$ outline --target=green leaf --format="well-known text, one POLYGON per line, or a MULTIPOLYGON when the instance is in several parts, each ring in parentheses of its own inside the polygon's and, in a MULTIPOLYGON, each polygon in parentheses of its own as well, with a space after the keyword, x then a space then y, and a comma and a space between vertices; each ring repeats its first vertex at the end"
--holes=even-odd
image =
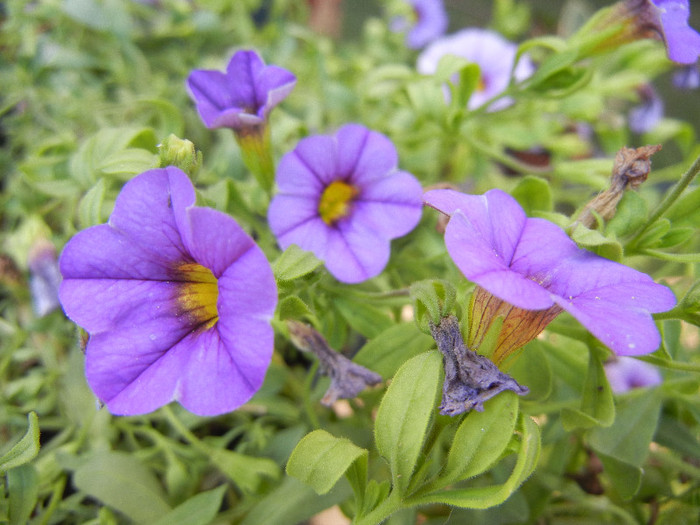
POLYGON ((636 191, 626 191, 623 197, 617 207, 616 212, 613 218, 609 220, 606 226, 606 234, 614 236, 619 238, 632 233, 642 226, 646 219, 648 211, 648 206, 645 200, 636 191))
POLYGON ((662 218, 653 223, 651 226, 646 229, 640 238, 635 244, 635 249, 653 248, 659 245, 659 240, 669 232, 671 225, 670 221, 666 218, 662 218))
POLYGON ((668 248, 677 246, 683 244, 695 234, 697 230, 696 228, 687 226, 688 227, 672 227, 660 240, 658 246, 660 248, 668 248))
POLYGON ((135 175, 153 168, 158 167, 159 160, 157 155, 147 150, 138 148, 128 148, 123 150, 117 151, 107 156, 99 165, 101 172, 107 175, 119 176, 126 181, 135 175))
POLYGON ((641 484, 642 476, 643 471, 641 467, 632 465, 616 458, 598 452, 598 456, 602 462, 604 471, 609 478, 614 491, 619 493, 623 500, 630 500, 637 492, 641 484))
POLYGON ((28 463, 38 455, 40 446, 39 438, 40 436, 40 431, 38 422, 38 418, 35 412, 30 412, 27 417, 28 419, 28 428, 24 436, 6 453, 0 459, 0 474, 18 466, 28 463))
POLYGON ((432 337, 420 331, 415 323, 403 323, 390 327, 364 345, 354 357, 353 361, 378 373, 385 379, 392 377, 403 363, 409 359, 429 349, 434 343, 432 337))
POLYGON ((456 302, 456 291, 454 287, 446 281, 435 279, 430 279, 413 283, 410 287, 410 295, 414 302, 417 322, 421 329, 427 333, 430 333, 430 323, 437 325, 440 323, 441 319, 451 312, 456 302))
POLYGON ((73 481, 77 489, 122 513, 137 523, 153 523, 171 510, 166 501, 162 488, 153 472, 141 463, 134 455, 123 452, 109 451, 96 453, 74 472, 73 481))
POLYGON ((569 49, 567 50, 561 50, 548 56, 539 66, 536 72, 528 79, 527 84, 528 88, 535 88, 542 89, 547 87, 547 81, 559 73, 568 69, 578 58, 578 49, 569 49))
POLYGON ((605 428, 596 428, 590 431, 588 439, 589 444, 595 451, 637 467, 642 466, 647 458, 650 443, 657 427, 661 406, 661 398, 658 391, 653 388, 635 397, 621 400, 617 406, 615 422, 612 426, 605 428))
MULTIPOLYGON (((466 108, 471 96, 478 86, 481 75, 480 68, 477 64, 470 63, 461 68, 458 72, 458 79, 456 85, 452 84, 451 89, 452 95, 451 106, 454 110, 461 111, 466 108)), ((445 55, 449 57, 454 57, 454 55, 445 55)))
POLYGON ((530 476, 536 467, 540 451, 540 434, 538 425, 528 416, 520 414, 519 428, 521 433, 517 451, 517 461, 509 477, 504 484, 437 491, 433 493, 410 500, 410 504, 427 504, 440 503, 463 508, 482 509, 493 507, 502 503, 530 476))
POLYGON ((391 469, 394 486, 401 493, 408 485, 414 470, 434 411, 441 378, 442 360, 440 353, 436 351, 429 351, 412 358, 401 367, 394 377, 379 407, 375 422, 375 438, 378 452, 388 460, 391 469))
POLYGON ((24 525, 29 523, 29 519, 37 503, 39 488, 39 477, 34 467, 28 464, 24 464, 11 469, 7 473, 7 483, 9 495, 9 519, 10 525, 24 525))
POLYGON ((506 371, 522 385, 527 385, 530 391, 523 399, 527 401, 544 401, 550 396, 553 386, 553 374, 551 361, 538 340, 533 340, 523 349, 523 355, 518 355, 513 363, 506 371))
POLYGON ((197 494, 178 506, 154 523, 153 525, 169 525, 173 524, 182 525, 209 525, 216 516, 220 508, 222 499, 226 489, 226 485, 222 485, 214 489, 197 494))
POLYGON ((601 351, 594 347, 590 347, 589 358, 589 363, 582 395, 581 408, 577 409, 566 408, 562 410, 561 416, 564 429, 570 431, 580 428, 592 428, 598 426, 607 427, 613 424, 615 417, 615 408, 612 391, 606 377, 603 365, 601 351))
POLYGON ((315 430, 304 437, 298 444, 290 456, 286 469, 287 473, 309 485, 319 494, 327 494, 355 461, 363 462, 365 475, 368 451, 353 444, 350 440, 343 438, 338 438, 323 430, 315 430))
POLYGON ((574 229, 571 235, 572 239, 580 246, 589 249, 595 249, 596 253, 609 259, 619 262, 622 258, 623 250, 622 246, 617 240, 611 239, 605 236, 598 231, 589 229, 579 223, 574 229))
POLYGON ((389 316, 384 309, 377 308, 368 302, 363 302, 351 300, 345 297, 339 297, 334 301, 334 305, 352 328, 366 337, 371 338, 375 337, 394 324, 389 316))
POLYGON ((279 485, 255 505, 246 516, 240 525, 288 525, 294 523, 301 523, 321 511, 345 500, 352 495, 348 484, 341 481, 333 490, 324 495, 320 496, 310 487, 292 477, 285 477, 279 485))
POLYGON ((211 462, 223 473, 230 479, 244 492, 255 492, 262 481, 261 477, 267 477, 273 479, 277 479, 280 475, 280 468, 273 460, 266 458, 249 456, 229 450, 221 449, 212 449, 210 453, 211 462))
POLYGON ((313 315, 309 307, 297 296, 288 296, 281 300, 278 306, 278 313, 280 320, 293 319, 312 318, 313 315))
POLYGON ((306 251, 292 243, 280 256, 273 264, 273 271, 276 279, 283 281, 291 281, 307 275, 323 264, 312 252, 306 251))
POLYGON ((518 417, 518 397, 514 392, 506 391, 486 402, 482 413, 473 411, 466 415, 455 434, 444 471, 440 477, 439 482, 445 486, 460 480, 479 475, 498 461, 505 450, 512 437, 518 417))
POLYGON ((675 226, 684 226, 697 227, 697 224, 700 223, 700 186, 686 193, 674 203, 665 215, 675 226))
POLYGON ((527 175, 520 180, 518 184, 510 194, 521 204, 527 215, 531 216, 535 210, 548 212, 553 210, 553 201, 551 189, 549 183, 544 179, 531 175, 527 175))
POLYGON ((105 186, 104 179, 100 178, 94 186, 88 190, 79 203, 78 210, 79 224, 82 230, 103 222, 101 212, 105 194, 105 186))

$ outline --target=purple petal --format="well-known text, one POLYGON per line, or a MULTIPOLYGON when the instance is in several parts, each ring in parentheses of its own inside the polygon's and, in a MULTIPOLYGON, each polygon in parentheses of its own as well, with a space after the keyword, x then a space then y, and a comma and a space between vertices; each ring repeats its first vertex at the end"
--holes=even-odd
POLYGON ((215 277, 219 277, 244 254, 251 250, 256 248, 254 241, 231 217, 219 211, 207 208, 190 208, 187 215, 189 221, 188 228, 182 228, 188 250, 196 262, 211 270, 215 277))
POLYGON ((376 180, 364 188, 361 194, 353 205, 352 218, 366 228, 373 231, 387 239, 393 239, 404 235, 413 230, 420 220, 422 213, 422 204, 420 196, 422 191, 420 184, 413 176, 405 172, 395 172, 388 176, 376 180), (386 219, 391 216, 391 220, 386 219))
POLYGON ((318 201, 305 196, 278 194, 272 201, 268 210, 268 222, 271 230, 281 243, 279 244, 292 244, 282 242, 281 238, 297 228, 307 223, 318 223, 323 224, 318 211, 318 201))
POLYGON ((231 99, 234 105, 242 108, 255 109, 259 108, 258 99, 263 97, 263 104, 266 97, 266 93, 256 93, 256 79, 265 66, 263 61, 256 52, 249 50, 243 50, 235 53, 229 62, 226 73, 228 87, 231 99))
POLYGON ((335 161, 337 149, 336 141, 330 136, 320 135, 304 138, 298 143, 293 153, 297 156, 299 160, 306 168, 321 184, 324 187, 338 178, 335 161))
POLYGON ((296 83, 296 77, 290 72, 282 68, 275 66, 266 66, 259 74, 255 81, 257 101, 257 107, 265 109, 259 116, 266 118, 269 111, 289 95, 294 88, 296 83))
POLYGON ((232 118, 223 119, 222 114, 228 110, 237 113, 243 110, 243 107, 234 103, 233 94, 228 83, 228 79, 226 75, 218 71, 202 70, 195 70, 190 73, 187 83, 191 96, 195 100, 200 117, 208 128, 214 128, 220 125, 222 120, 228 120, 232 118))
POLYGON ((390 254, 390 244, 386 239, 378 237, 376 233, 353 221, 346 220, 339 223, 337 228, 331 230, 328 241, 328 245, 324 262, 330 273, 341 282, 350 283, 358 283, 378 275, 387 264, 390 254))
POLYGON ((607 362, 604 366, 606 375, 613 392, 618 393, 624 393, 634 388, 649 387, 661 384, 662 378, 660 373, 657 368, 650 364, 630 357, 620 357, 612 361, 607 362))
POLYGON ((672 61, 682 64, 692 64, 696 62, 700 53, 700 35, 687 24, 690 14, 689 2, 685 0, 654 0, 653 3, 657 6, 669 57, 672 61))
POLYGON ((396 169, 398 162, 398 155, 392 142, 385 136, 356 124, 349 124, 340 128, 336 134, 338 157, 336 171, 338 178, 347 179, 356 186, 361 186, 396 169))

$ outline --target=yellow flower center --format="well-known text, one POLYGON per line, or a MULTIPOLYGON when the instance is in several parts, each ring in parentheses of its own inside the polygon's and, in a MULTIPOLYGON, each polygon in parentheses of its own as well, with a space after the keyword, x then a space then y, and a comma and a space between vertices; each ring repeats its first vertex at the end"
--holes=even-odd
POLYGON ((350 212, 352 202, 358 193, 358 189, 354 186, 341 181, 334 181, 326 187, 321 196, 318 207, 320 216, 325 223, 330 225, 347 216, 350 212))
POLYGON ((196 328, 208 329, 214 326, 218 320, 218 311, 217 307, 218 295, 218 286, 217 279, 209 269, 197 263, 183 263, 176 268, 176 279, 179 281, 177 295, 178 311, 180 315, 186 315, 190 323, 196 328))

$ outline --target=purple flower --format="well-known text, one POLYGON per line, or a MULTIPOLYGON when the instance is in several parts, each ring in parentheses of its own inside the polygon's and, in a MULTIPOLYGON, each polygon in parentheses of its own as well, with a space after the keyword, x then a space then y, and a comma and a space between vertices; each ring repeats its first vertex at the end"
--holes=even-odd
MULTIPOLYGON (((481 73, 480 83, 468 102, 468 109, 475 109, 501 93, 508 87, 517 50, 517 45, 511 43, 495 32, 485 29, 469 28, 436 40, 421 53, 417 60, 417 70, 423 74, 432 74, 436 72, 441 58, 450 54, 462 57, 479 66, 481 73)), ((534 70, 534 66, 527 56, 522 56, 518 62, 514 72, 515 80, 520 81, 530 76, 534 70)), ((490 111, 502 109, 512 102, 505 98, 490 105, 490 111)))
POLYGON ((606 376, 613 392, 618 393, 624 393, 634 388, 640 388, 654 386, 662 383, 662 378, 657 368, 652 365, 630 357, 618 357, 616 359, 606 362, 604 366, 606 376))
POLYGON ((417 224, 421 215, 421 186, 411 174, 397 169, 397 152, 390 140, 383 135, 356 124, 349 124, 340 128, 334 136, 313 136, 301 140, 295 149, 281 159, 276 176, 279 192, 270 205, 268 213, 269 225, 283 250, 293 243, 315 254, 338 280, 349 283, 357 283, 378 275, 387 264, 390 253, 390 240, 410 232, 417 224))
POLYGON ((34 313, 41 318, 59 307, 58 291, 62 279, 58 265, 55 246, 47 240, 41 239, 32 245, 28 258, 28 263, 30 271, 30 288, 34 313))
POLYGON ((469 346, 478 346, 495 316, 504 316, 504 323, 494 356, 496 364, 537 335, 562 310, 568 311, 603 343, 619 355, 638 355, 653 352, 660 345, 660 337, 650 313, 667 311, 675 305, 675 297, 669 289, 656 283, 647 275, 579 248, 561 228, 543 219, 528 218, 516 200, 500 190, 492 190, 481 196, 467 195, 451 190, 432 190, 423 195, 426 203, 451 217, 445 230, 445 242, 450 256, 465 276, 478 285, 474 299, 475 309, 469 346))
POLYGON ((265 126, 270 110, 280 103, 294 88, 297 78, 290 72, 277 66, 266 66, 256 51, 244 50, 235 53, 228 65, 225 73, 212 70, 193 70, 187 80, 188 88, 203 121, 208 128, 228 127, 239 133, 265 126))
POLYGON ((91 334, 86 351, 86 377, 92 389, 114 415, 131 415, 147 413, 174 400, 198 415, 215 415, 231 411, 247 401, 261 385, 273 351, 273 332, 269 322, 277 302, 276 287, 271 268, 261 250, 232 218, 216 210, 194 206, 196 193, 188 177, 176 167, 148 170, 126 184, 117 199, 108 224, 95 226, 78 233, 66 246, 59 261, 64 280, 60 289, 60 300, 67 315, 91 334))
MULTIPOLYGON (((415 22, 406 36, 406 44, 409 48, 418 49, 424 46, 436 38, 444 34, 447 29, 448 23, 448 18, 442 0, 404 0, 412 7, 414 15, 415 22)), ((399 32, 404 31, 410 27, 411 23, 407 17, 398 17, 392 21, 391 27, 392 31, 399 32)))
POLYGON ((679 68, 673 75, 673 83, 676 88, 691 90, 700 88, 700 70, 697 64, 692 64, 679 68))
POLYGON ((650 84, 645 84, 638 89, 641 101, 641 104, 631 108, 628 117, 629 128, 634 132, 640 134, 650 131, 660 122, 664 115, 664 103, 655 90, 650 84))

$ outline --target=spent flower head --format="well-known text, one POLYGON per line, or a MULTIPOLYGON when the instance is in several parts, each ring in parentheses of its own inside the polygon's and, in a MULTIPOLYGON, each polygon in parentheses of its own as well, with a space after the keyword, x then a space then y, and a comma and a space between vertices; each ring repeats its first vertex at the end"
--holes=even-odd
MULTIPOLYGON (((456 55, 478 65, 481 73, 479 83, 468 104, 468 109, 476 109, 506 90, 511 80, 511 71, 516 81, 524 80, 534 73, 534 67, 527 55, 521 56, 513 72, 517 49, 517 45, 507 40, 497 33, 487 29, 469 28, 433 41, 417 58, 417 70, 423 74, 432 74, 437 71, 440 60, 447 55, 456 55)), ((502 109, 511 103, 510 99, 504 98, 496 101, 488 107, 492 111, 502 109)))
POLYGON ((675 297, 667 287, 655 283, 648 275, 581 249, 558 226, 543 219, 526 217, 524 211, 514 198, 499 190, 491 190, 482 196, 468 195, 452 190, 431 190, 423 198, 428 205, 450 216, 445 232, 447 251, 463 274, 478 285, 474 293, 469 340, 469 347, 478 347, 492 323, 500 315, 505 319, 492 358, 497 364, 540 333, 562 310, 568 311, 596 337, 618 355, 639 355, 653 352, 660 345, 660 337, 650 313, 667 311, 675 305, 675 297))
POLYGON ((389 261, 391 239, 405 235, 415 227, 421 216, 421 186, 414 176, 397 168, 398 159, 395 147, 386 136, 356 124, 342 126, 334 136, 325 135, 308 137, 300 141, 295 149, 280 160, 276 178, 279 191, 270 204, 268 215, 270 227, 282 249, 294 244, 315 254, 338 280, 348 283, 357 283, 378 275, 389 261))
POLYGON ((70 240, 59 259, 63 279, 59 296, 66 314, 90 334, 86 352, 86 377, 96 395, 114 415, 145 414, 174 400, 198 415, 216 415, 234 410, 249 399, 261 385, 272 355, 274 337, 270 322, 278 298, 272 270, 262 251, 232 218, 216 210, 195 206, 195 191, 188 177, 176 167, 149 170, 128 182, 118 196, 109 223, 85 229, 70 240))

